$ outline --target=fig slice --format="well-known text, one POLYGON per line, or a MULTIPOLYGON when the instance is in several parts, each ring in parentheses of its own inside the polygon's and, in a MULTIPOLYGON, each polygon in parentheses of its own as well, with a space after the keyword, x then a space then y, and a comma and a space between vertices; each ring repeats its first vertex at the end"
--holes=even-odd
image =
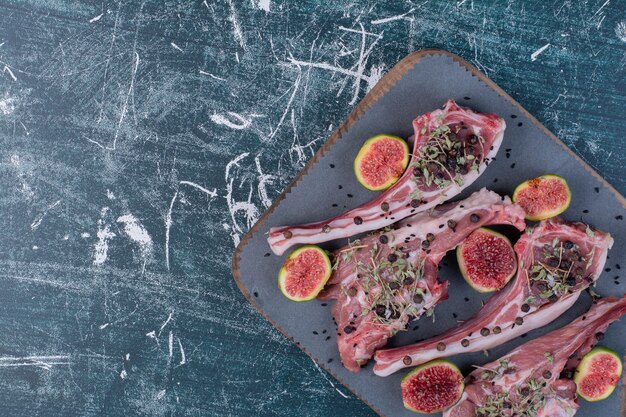
POLYGON ((517 272, 517 257, 509 240, 506 236, 485 227, 474 230, 458 247, 456 252, 458 263, 462 274, 467 283, 476 290, 483 293, 498 291, 504 287, 517 272))
POLYGON ((586 400, 592 402, 600 401, 609 397, 617 385, 622 373, 622 363, 618 354, 613 350, 603 347, 596 347, 585 355, 577 367, 574 379, 577 387, 577 394, 586 400))
POLYGON ((565 179, 555 174, 546 174, 526 181, 517 186, 513 193, 512 200, 523 208, 527 213, 526 218, 533 221, 544 220, 559 215, 569 207, 571 199, 571 192, 565 179))
POLYGON ((332 267, 330 260, 326 252, 320 247, 313 245, 306 245, 295 250, 288 256, 279 272, 278 279, 279 287, 282 293, 290 300, 299 302, 312 300, 321 291, 331 275, 332 267))
POLYGON ((455 364, 448 360, 442 359, 438 359, 424 364, 417 367, 405 376, 401 382, 401 388, 403 401, 405 408, 414 412, 422 414, 429 414, 444 411, 458 402, 462 395, 464 390, 464 379, 462 374, 455 364))
POLYGON ((357 180, 366 188, 373 191, 385 190, 397 182, 407 168, 410 157, 410 152, 407 142, 401 138, 393 135, 381 134, 368 139, 361 148, 354 161, 354 170, 357 180))

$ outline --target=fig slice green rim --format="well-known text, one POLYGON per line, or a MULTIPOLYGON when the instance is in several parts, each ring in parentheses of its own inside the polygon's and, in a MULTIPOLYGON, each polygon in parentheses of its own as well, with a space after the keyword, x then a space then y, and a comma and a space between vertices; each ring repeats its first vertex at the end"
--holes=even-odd
POLYGON ((397 136, 386 134, 379 134, 366 140, 357 155, 354 161, 354 172, 357 179, 361 185, 372 191, 379 191, 387 189, 397 182, 408 166, 410 159, 410 151, 407 142, 403 139, 397 136), (387 155, 382 155, 384 158, 375 161, 376 151, 375 146, 384 141, 390 141, 395 145, 400 145, 401 155, 394 160, 389 159, 393 156, 387 155), (374 183, 373 175, 379 175, 374 183))
POLYGON ((604 347, 596 347, 586 354, 578 365, 575 372, 574 381, 577 387, 577 394, 588 402, 595 402, 603 400, 609 397, 616 387, 622 374, 623 366, 619 354, 611 349, 604 347), (611 369, 602 368, 610 365, 611 369), (604 359, 603 363, 597 362, 604 359))
POLYGON ((547 219, 558 215, 564 212, 569 207, 572 197, 570 189, 565 179, 559 175, 553 174, 545 174, 525 181, 518 185, 515 189, 512 196, 512 201, 522 207, 526 212, 526 219, 533 221, 537 221, 547 219))
POLYGON ((518 266, 517 256, 509 239, 505 236, 493 230, 483 227, 481 227, 472 232, 461 244, 457 246, 456 255, 460 271, 466 282, 474 289, 479 292, 484 293, 494 292, 503 288, 517 272, 518 266), (482 251, 486 248, 485 243, 479 244, 474 238, 481 235, 494 238, 500 247, 494 248, 490 251, 492 257, 496 254, 494 250, 499 249, 503 253, 499 253, 498 259, 466 259, 465 249, 467 248, 470 255, 483 254, 482 251), (482 265, 470 265, 472 261, 485 263, 482 265), (472 249, 471 245, 478 245, 472 249), (496 268, 501 268, 498 270, 493 270, 496 268))
POLYGON ((318 246, 314 245, 305 245, 293 251, 286 259, 278 274, 278 284, 281 291, 285 297, 293 301, 300 302, 309 301, 315 298, 320 292, 330 277, 332 272, 332 264, 326 251, 318 246))
POLYGON ((417 367, 402 378, 401 383, 402 396, 404 407, 409 410, 421 414, 427 414, 441 412, 455 405, 460 399, 463 393, 465 387, 463 375, 456 365, 452 362, 446 359, 437 359, 421 365, 417 367), (431 378, 439 372, 438 378, 431 378))

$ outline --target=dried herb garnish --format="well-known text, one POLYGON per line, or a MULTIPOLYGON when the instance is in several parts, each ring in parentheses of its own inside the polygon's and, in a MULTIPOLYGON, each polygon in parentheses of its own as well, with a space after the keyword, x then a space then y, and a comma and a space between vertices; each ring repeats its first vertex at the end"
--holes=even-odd
MULTIPOLYGON (((433 185, 441 189, 447 187, 453 182, 460 186, 464 184, 463 176, 473 169, 478 172, 484 153, 484 140, 481 136, 471 135, 464 140, 458 137, 460 126, 455 127, 455 133, 448 125, 440 124, 436 129, 430 132, 428 140, 420 149, 418 157, 413 164, 414 180, 418 186, 432 187, 433 185)), ((411 192, 411 198, 417 198, 422 194, 419 189, 411 192)), ((421 133, 426 134, 426 125, 423 125, 421 133)))

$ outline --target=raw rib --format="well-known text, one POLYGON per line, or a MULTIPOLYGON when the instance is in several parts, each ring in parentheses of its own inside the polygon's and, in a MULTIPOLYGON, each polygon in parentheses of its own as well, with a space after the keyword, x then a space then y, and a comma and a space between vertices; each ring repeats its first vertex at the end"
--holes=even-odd
POLYGON ((566 326, 542 336, 520 346, 498 360, 477 368, 466 379, 465 391, 460 401, 450 409, 443 413, 443 417, 508 417, 514 415, 529 415, 523 413, 528 405, 523 402, 529 398, 538 401, 532 415, 539 417, 571 417, 576 413, 578 406, 575 383, 571 379, 572 371, 581 359, 597 341, 596 334, 605 332, 609 325, 626 313, 626 295, 622 298, 605 298, 595 302, 589 311, 566 326), (510 408, 501 407, 505 402, 510 404, 510 408))
POLYGON ((342 362, 348 370, 357 371, 371 358, 375 350, 385 345, 388 339, 398 331, 404 330, 411 317, 418 318, 447 297, 447 281, 440 283, 437 278, 439 263, 447 251, 453 249, 473 231, 486 224, 508 224, 524 230, 524 210, 512 203, 508 197, 503 198, 493 192, 483 189, 464 200, 435 208, 431 212, 419 214, 406 219, 398 224, 396 229, 374 234, 357 241, 335 253, 336 264, 335 269, 324 291, 318 298, 323 300, 336 299, 333 309, 334 320, 338 325, 337 341, 342 362), (403 284, 404 278, 411 274, 399 272, 398 268, 415 273, 414 281, 403 284), (392 289, 390 282, 399 282, 399 288, 392 289), (375 306, 381 306, 380 315, 373 311, 375 306), (417 293, 422 299, 414 299, 417 293))
POLYGON ((269 230, 268 242, 275 255, 281 255, 290 247, 297 244, 316 243, 348 237, 364 232, 380 229, 412 214, 422 212, 448 200, 458 194, 476 180, 495 156, 500 146, 506 125, 503 119, 494 114, 481 114, 459 106, 452 100, 448 100, 443 108, 418 117, 413 122, 415 137, 411 162, 408 168, 396 184, 370 202, 336 217, 322 221, 303 225, 274 227, 269 230), (445 142, 446 137, 453 142, 459 142, 462 146, 452 158, 448 152, 448 159, 443 163, 432 163, 439 169, 444 166, 453 171, 444 175, 442 184, 427 183, 423 175, 416 177, 413 172, 417 165, 425 163, 424 151, 441 141, 445 142), (474 159, 466 159, 463 165, 456 163, 461 153, 472 154, 474 159), (360 218, 359 224, 355 223, 355 218, 360 218), (475 144, 470 146, 470 138, 475 144), (449 165, 453 159, 454 166, 449 165))
POLYGON ((554 218, 539 223, 532 232, 524 234, 515 245, 520 267, 513 283, 492 297, 476 315, 464 323, 432 339, 415 344, 376 352, 374 371, 378 376, 387 376, 407 366, 415 366, 434 359, 469 352, 479 351, 497 346, 533 329, 543 326, 555 319, 575 303, 581 292, 599 277, 603 269, 608 250, 612 246, 613 240, 608 233, 592 229, 582 223, 568 223, 558 218, 554 218), (561 280, 551 279, 546 274, 545 281, 533 277, 539 262, 549 266, 555 257, 552 252, 563 254, 559 268, 568 267, 569 272, 563 271, 561 280), (557 286, 550 291, 551 282, 557 286), (571 244, 571 249, 563 249, 571 244), (556 285, 556 280, 564 283, 556 285))

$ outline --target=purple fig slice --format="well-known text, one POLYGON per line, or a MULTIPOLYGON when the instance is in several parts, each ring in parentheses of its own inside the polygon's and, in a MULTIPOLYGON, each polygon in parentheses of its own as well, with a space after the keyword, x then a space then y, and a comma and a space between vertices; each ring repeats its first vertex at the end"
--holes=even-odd
POLYGON ((586 400, 592 402, 600 401, 609 397, 617 385, 622 373, 622 363, 618 354, 613 350, 603 347, 596 347, 584 356, 576 369, 574 380, 577 386, 577 394, 586 400))
POLYGON ((527 213, 526 219, 534 221, 542 220, 559 215, 569 207, 571 200, 571 192, 565 179, 557 175, 551 174, 546 174, 526 181, 517 186, 512 197, 512 201, 521 206, 527 213))
POLYGON ((385 190, 398 181, 407 167, 410 157, 410 151, 406 142, 397 136, 382 134, 368 139, 361 148, 354 162, 354 170, 357 180, 366 188, 373 191, 385 190))
POLYGON ((313 300, 323 288, 330 277, 332 270, 332 266, 329 258, 325 251, 318 246, 310 245, 306 245, 295 250, 288 256, 279 272, 278 281, 281 292, 289 299, 297 302, 313 300))
POLYGON ((479 228, 470 234, 457 248, 457 259, 462 274, 469 285, 479 292, 492 292, 502 289, 517 272, 517 257, 509 240, 503 235, 487 228, 479 228))
POLYGON ((423 414, 429 414, 444 411, 458 402, 462 395, 464 390, 464 379, 462 374, 452 361, 441 359, 426 363, 417 367, 404 377, 401 382, 401 387, 403 402, 406 409, 423 414))

